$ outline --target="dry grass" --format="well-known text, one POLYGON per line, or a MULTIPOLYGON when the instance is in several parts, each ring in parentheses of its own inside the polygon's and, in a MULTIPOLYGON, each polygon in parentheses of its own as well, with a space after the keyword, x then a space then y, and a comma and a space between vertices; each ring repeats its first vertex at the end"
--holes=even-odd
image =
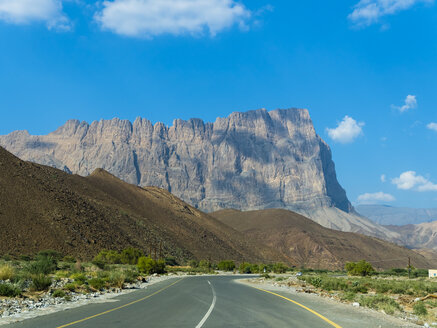
POLYGON ((0 280, 9 280, 15 275, 15 271, 13 267, 8 264, 7 264, 0 266, 0 280))

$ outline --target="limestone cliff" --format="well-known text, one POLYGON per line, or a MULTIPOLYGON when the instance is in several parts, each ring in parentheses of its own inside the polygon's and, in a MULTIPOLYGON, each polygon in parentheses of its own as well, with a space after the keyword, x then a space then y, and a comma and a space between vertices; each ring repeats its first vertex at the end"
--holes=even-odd
POLYGON ((90 124, 72 119, 52 133, 42 136, 33 136, 25 131, 16 131, 6 136, 0 136, 0 145, 23 159, 57 167, 66 171, 86 176, 98 168, 102 168, 127 182, 144 186, 156 186, 164 188, 183 200, 204 211, 214 211, 224 208, 247 210, 271 208, 286 208, 305 214, 327 227, 350 231, 370 232, 379 231, 376 235, 383 235, 387 232, 355 214, 343 188, 338 184, 329 146, 316 134, 307 109, 293 109, 268 111, 261 109, 247 112, 235 112, 224 118, 217 118, 214 123, 205 123, 199 119, 182 120, 176 119, 170 128, 161 123, 152 124, 148 119, 138 118, 133 122, 118 119, 95 121, 90 124))

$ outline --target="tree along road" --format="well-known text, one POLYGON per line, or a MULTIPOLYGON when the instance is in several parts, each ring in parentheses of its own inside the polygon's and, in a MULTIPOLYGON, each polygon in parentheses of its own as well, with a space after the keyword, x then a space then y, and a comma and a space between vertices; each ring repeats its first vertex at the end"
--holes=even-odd
POLYGON ((314 327, 318 328, 331 327, 370 327, 369 322, 355 313, 341 311, 334 314, 333 310, 323 304, 312 304, 307 306, 296 300, 297 295, 293 295, 254 288, 235 282, 238 276, 200 276, 170 279, 150 286, 146 289, 137 291, 114 298, 117 302, 96 303, 43 316, 8 325, 8 328, 46 327, 59 328, 70 327, 74 328, 153 327, 188 327, 192 328, 229 327, 314 327), (335 317, 336 323, 330 319, 330 315, 335 317))

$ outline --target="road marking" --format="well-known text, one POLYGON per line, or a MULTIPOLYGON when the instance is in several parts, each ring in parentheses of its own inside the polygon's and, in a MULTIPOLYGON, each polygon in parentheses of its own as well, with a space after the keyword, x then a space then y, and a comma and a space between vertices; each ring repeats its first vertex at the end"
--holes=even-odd
POLYGON ((312 313, 331 325, 336 328, 342 328, 341 326, 333 322, 327 318, 313 310, 293 300, 281 295, 264 289, 251 286, 252 287, 261 291, 277 296, 295 304, 299 306, 312 313))
POLYGON ((112 312, 126 307, 142 301, 147 299, 165 290, 179 282, 185 278, 181 278, 175 282, 151 294, 147 296, 132 302, 123 305, 97 314, 92 316, 87 317, 83 319, 79 320, 60 326, 56 327, 58 328, 62 328, 70 326, 89 320, 103 315, 112 312))
POLYGON ((215 306, 216 300, 216 294, 214 289, 209 280, 208 283, 211 287, 213 294, 213 300, 211 305, 208 311, 199 323, 195 328, 201 328, 203 325, 205 323, 212 312, 215 306))

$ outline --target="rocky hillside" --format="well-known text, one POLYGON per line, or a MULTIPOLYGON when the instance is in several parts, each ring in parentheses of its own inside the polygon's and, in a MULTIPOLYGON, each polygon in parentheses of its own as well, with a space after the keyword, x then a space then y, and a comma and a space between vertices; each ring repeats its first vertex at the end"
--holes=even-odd
POLYGON ((414 225, 410 224, 411 225, 396 226, 392 225, 386 227, 398 233, 402 236, 402 243, 410 248, 415 248, 433 250, 437 252, 437 221, 433 221, 414 225))
POLYGON ((428 268, 433 265, 437 264, 437 260, 429 260, 416 252, 380 239, 355 233, 338 231, 325 228, 318 224, 296 213, 280 209, 270 209, 244 212, 233 210, 222 210, 211 214, 227 225, 243 233, 248 240, 265 244, 277 250, 285 256, 293 258, 301 266, 316 268, 339 269, 344 268, 344 264, 349 261, 358 261, 364 259, 370 262, 377 268, 389 269, 395 267, 406 267, 409 256, 415 268, 428 268))
POLYGON ((102 249, 121 249, 131 246, 142 249, 148 253, 150 249, 162 247, 164 256, 172 255, 181 260, 192 258, 217 260, 226 259, 260 261, 281 261, 292 263, 289 259, 282 256, 270 248, 247 241, 242 234, 183 202, 166 191, 155 187, 143 188, 125 183, 104 170, 98 169, 88 177, 68 174, 57 169, 20 160, 0 147, 0 254, 31 254, 43 249, 52 249, 81 258, 89 259, 102 249))
POLYGON ((133 122, 117 119, 96 121, 91 124, 72 120, 52 133, 42 136, 32 136, 26 131, 17 131, 5 136, 0 136, 0 144, 22 159, 56 167, 64 171, 86 176, 101 167, 127 182, 142 186, 155 186, 163 188, 197 208, 207 212, 227 208, 249 210, 271 208, 282 208, 294 210, 315 220, 326 227, 348 231, 357 231, 395 240, 396 234, 361 217, 354 212, 343 188, 339 185, 329 147, 316 133, 307 110, 295 109, 267 111, 262 109, 242 113, 236 112, 225 118, 219 118, 213 123, 205 123, 199 119, 175 120, 172 127, 139 118, 133 122))
POLYGON ((359 205, 355 207, 357 212, 377 223, 383 225, 399 225, 418 224, 426 222, 437 221, 437 208, 415 208, 395 207, 384 205, 359 205))

